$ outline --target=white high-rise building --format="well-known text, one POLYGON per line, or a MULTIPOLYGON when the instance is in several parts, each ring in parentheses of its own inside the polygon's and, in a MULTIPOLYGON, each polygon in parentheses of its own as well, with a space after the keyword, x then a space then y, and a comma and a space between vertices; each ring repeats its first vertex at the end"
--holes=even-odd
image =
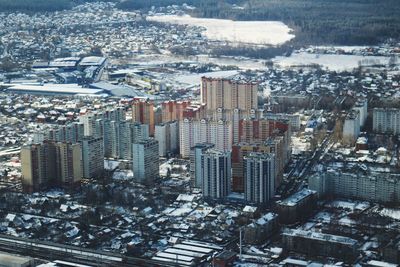
POLYGON ((358 137, 360 133, 360 117, 359 119, 360 113, 356 110, 352 110, 346 117, 344 122, 343 129, 343 141, 346 143, 350 144, 354 144, 358 137))
POLYGON ((373 128, 374 132, 380 133, 399 134, 400 132, 400 109, 390 108, 375 108, 373 111, 373 128))
POLYGON ((360 115, 359 114, 360 123, 360 127, 363 127, 367 118, 368 114, 368 109, 367 111, 368 106, 367 102, 368 103, 366 99, 362 99, 364 100, 358 100, 353 109, 358 111, 360 115))
POLYGON ((48 131, 44 139, 45 140, 50 140, 60 142, 69 142, 74 143, 79 142, 83 139, 84 135, 84 124, 82 123, 74 122, 69 124, 57 127, 48 131))
POLYGON ((179 134, 178 129, 178 125, 177 121, 169 121, 171 122, 167 122, 159 124, 155 126, 155 136, 154 134, 155 139, 159 142, 159 154, 161 157, 165 157, 170 153, 177 153, 178 147, 178 140, 179 134))
POLYGON ((96 122, 97 120, 102 119, 106 121, 118 121, 116 122, 125 121, 126 119, 126 113, 125 109, 121 107, 116 107, 118 108, 109 109, 102 111, 97 111, 88 113, 79 117, 79 121, 84 124, 84 134, 85 136, 89 136, 100 137, 100 135, 98 127, 99 126, 96 122))
POLYGON ((275 179, 276 174, 275 169, 275 155, 267 153, 251 153, 244 158, 245 189, 245 197, 246 201, 256 203, 266 203, 270 201, 274 196, 275 192, 275 179))
POLYGON ((190 161, 190 171, 192 187, 193 186, 197 188, 201 188, 202 186, 202 163, 201 158, 202 154, 208 150, 209 149, 213 148, 214 146, 213 144, 205 143, 200 143, 191 148, 190 161))
POLYGON ((134 179, 138 182, 146 184, 153 184, 155 179, 159 176, 159 157, 158 140, 148 138, 140 141, 132 145, 132 159, 133 165, 134 179))
POLYGON ((215 145, 215 149, 222 151, 230 151, 232 147, 232 129, 230 121, 218 120, 212 120, 206 119, 196 120, 184 119, 180 125, 180 153, 183 158, 190 158, 190 149, 194 146, 199 143, 210 143, 215 145))
POLYGON ((201 154, 201 163, 202 171, 201 169, 202 183, 202 190, 204 198, 222 199, 226 197, 230 193, 231 179, 231 157, 230 152, 223 152, 212 149, 210 149, 201 154))
POLYGON ((123 121, 112 121, 104 120, 102 128, 103 128, 104 145, 105 155, 107 157, 126 159, 132 159, 132 144, 141 140, 149 138, 149 126, 135 122, 123 121))

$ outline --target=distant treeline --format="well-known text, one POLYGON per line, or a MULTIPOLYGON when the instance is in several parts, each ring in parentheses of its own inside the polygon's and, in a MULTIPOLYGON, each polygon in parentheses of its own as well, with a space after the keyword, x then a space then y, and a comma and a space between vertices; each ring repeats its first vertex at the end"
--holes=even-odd
POLYGON ((273 20, 282 21, 294 29, 296 36, 294 42, 301 45, 318 44, 339 44, 343 45, 374 44, 389 38, 398 38, 400 34, 400 0, 394 0, 271 0, 127 0, 120 3, 119 7, 123 9, 145 9, 154 6, 163 6, 186 3, 198 7, 192 12, 193 16, 215 18, 225 18, 237 20, 273 20), (232 4, 236 4, 242 8, 232 8, 232 4))
POLYGON ((68 9, 72 7, 72 1, 68 0, 0 0, 0 12, 14 12, 18 11, 23 12, 38 12, 55 11, 59 10, 68 9))
MULTIPOLYGON (((225 18, 237 20, 273 20, 282 21, 295 30, 296 37, 292 43, 296 45, 325 44, 358 45, 367 44, 374 44, 389 38, 400 38, 400 0, 394 0, 122 0, 102 0, 117 2, 117 7, 127 10, 138 9, 148 9, 155 6, 181 5, 185 3, 197 7, 191 12, 193 16, 215 18, 225 18), (233 8, 232 3, 240 7, 233 8)), ((97 0, 0 0, 0 12, 41 12, 68 9, 77 4, 85 2, 93 2, 97 0)))
MULTIPOLYGON (((0 0, 0 12, 49 12, 63 10, 72 8, 74 5, 88 2, 105 1, 103 0, 0 0)), ((111 2, 114 0, 109 0, 107 1, 111 2)))

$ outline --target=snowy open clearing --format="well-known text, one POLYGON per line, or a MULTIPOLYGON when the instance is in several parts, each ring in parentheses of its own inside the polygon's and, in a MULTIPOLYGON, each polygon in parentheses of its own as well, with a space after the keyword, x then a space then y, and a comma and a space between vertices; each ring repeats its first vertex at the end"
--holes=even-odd
POLYGON ((276 45, 284 43, 295 37, 291 32, 291 29, 283 23, 278 21, 236 21, 221 19, 195 18, 188 15, 179 16, 175 15, 156 15, 147 17, 147 20, 174 24, 196 26, 205 28, 204 34, 209 40, 225 41, 235 43, 244 43, 260 45, 276 45))

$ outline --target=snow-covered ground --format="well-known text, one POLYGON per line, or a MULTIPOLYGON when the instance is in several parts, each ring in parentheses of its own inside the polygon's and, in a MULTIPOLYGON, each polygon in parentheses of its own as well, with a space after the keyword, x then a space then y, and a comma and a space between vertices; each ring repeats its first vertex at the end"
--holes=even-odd
POLYGON ((378 213, 381 215, 387 217, 389 217, 396 220, 400 220, 400 209, 393 209, 389 208, 385 208, 383 209, 378 213))
POLYGON ((352 212, 357 211, 363 211, 369 208, 370 206, 371 205, 367 202, 351 201, 337 200, 335 200, 325 206, 330 207, 346 209, 352 212))
POLYGON ((280 56, 273 59, 274 63, 283 67, 302 66, 316 64, 320 65, 324 68, 337 71, 351 70, 358 67, 361 63, 362 66, 369 66, 377 64, 388 64, 389 60, 389 57, 379 56, 370 56, 348 55, 317 54, 315 54, 304 52, 297 53, 293 53, 291 56, 287 57, 280 56))
POLYGON ((204 34, 208 39, 218 41, 225 41, 233 43, 244 43, 258 45, 276 45, 284 43, 295 37, 291 32, 291 29, 283 23, 278 21, 236 21, 221 19, 198 18, 194 18, 188 15, 179 16, 175 15, 156 15, 147 17, 147 20, 152 21, 182 25, 196 26, 205 28, 204 34))

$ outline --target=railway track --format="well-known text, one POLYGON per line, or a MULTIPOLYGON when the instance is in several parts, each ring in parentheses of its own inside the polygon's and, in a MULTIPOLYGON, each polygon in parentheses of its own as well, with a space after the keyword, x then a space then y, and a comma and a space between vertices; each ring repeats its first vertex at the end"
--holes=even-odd
POLYGON ((0 235, 0 250, 6 252, 14 253, 33 257, 51 261, 58 260, 64 260, 81 264, 85 264, 102 267, 102 266, 119 267, 137 266, 146 267, 154 267, 158 266, 175 267, 179 265, 149 259, 133 257, 128 257, 123 255, 101 251, 87 249, 76 247, 58 244, 50 242, 40 241, 16 237, 12 237, 4 235, 0 235))

